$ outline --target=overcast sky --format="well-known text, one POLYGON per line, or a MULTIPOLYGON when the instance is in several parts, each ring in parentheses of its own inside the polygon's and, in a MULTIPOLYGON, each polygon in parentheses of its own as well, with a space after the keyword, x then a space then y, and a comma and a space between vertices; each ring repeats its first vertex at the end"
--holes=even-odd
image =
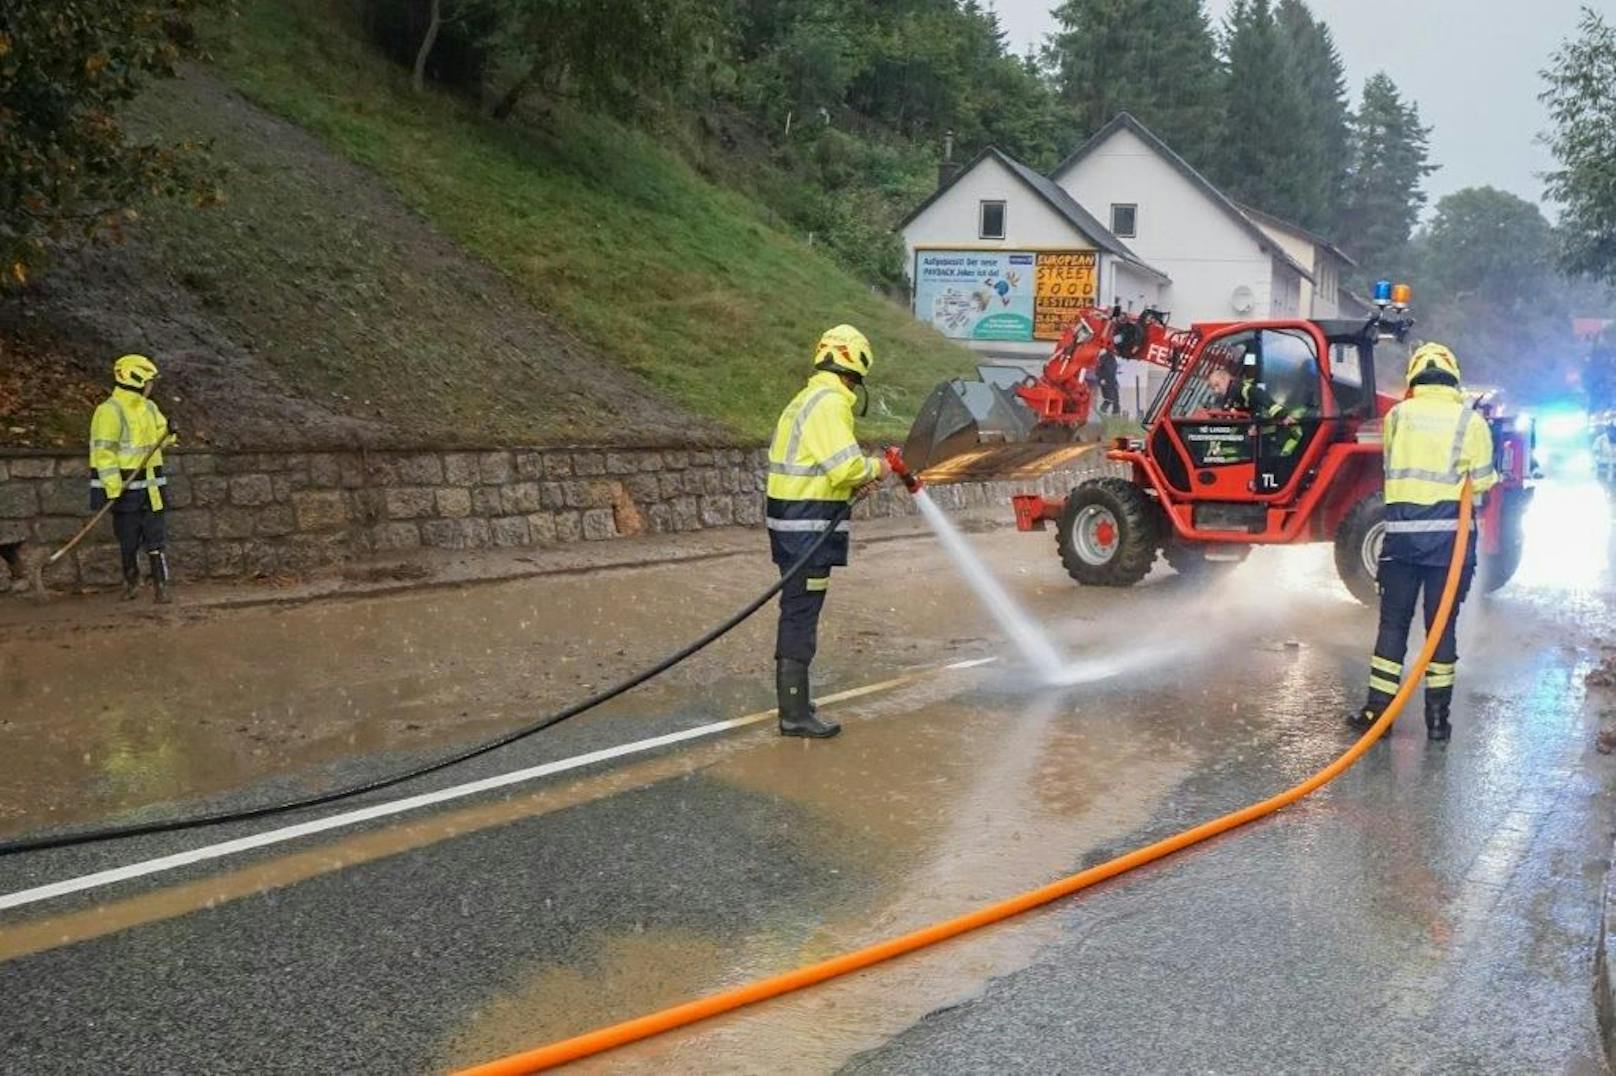
MULTIPOLYGON (((1538 74, 1560 42, 1574 33, 1582 5, 1616 16, 1616 0, 1308 0, 1313 12, 1329 24, 1345 65, 1355 105, 1365 78, 1384 69, 1404 94, 1418 103, 1423 121, 1432 127, 1432 162, 1442 167, 1426 181, 1432 204, 1442 195, 1467 186, 1492 185, 1539 203, 1543 185, 1535 175, 1553 166, 1552 156, 1534 140, 1548 122, 1537 96, 1542 87, 1538 74)), ((1052 0, 996 0, 1003 25, 1019 52, 1053 30, 1052 0)), ((1207 10, 1220 25, 1230 0, 1207 0, 1207 10)))

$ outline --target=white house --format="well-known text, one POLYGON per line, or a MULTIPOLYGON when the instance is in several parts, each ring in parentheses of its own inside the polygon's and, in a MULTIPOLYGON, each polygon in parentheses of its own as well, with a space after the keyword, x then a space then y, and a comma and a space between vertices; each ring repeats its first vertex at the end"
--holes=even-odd
POLYGON ((1315 283, 1312 256, 1305 265, 1288 250, 1289 241, 1270 234, 1130 114, 1122 112, 1058 166, 1050 178, 1077 202, 1105 215, 1119 241, 1125 240, 1137 255, 1172 278, 1161 302, 1175 324, 1248 318, 1308 316, 1315 283))
POLYGON ((1055 183, 1005 153, 990 147, 943 184, 901 222, 914 313, 943 333, 995 359, 1045 359, 1076 308, 1119 301, 1134 309, 1158 305, 1169 276, 1146 262, 1055 183))
POLYGON ((1326 238, 1248 205, 1240 204, 1239 209, 1296 262, 1310 269, 1312 279, 1302 281, 1299 308, 1307 317, 1320 319, 1359 315, 1359 304, 1341 289, 1345 271, 1357 266, 1356 262, 1326 238))

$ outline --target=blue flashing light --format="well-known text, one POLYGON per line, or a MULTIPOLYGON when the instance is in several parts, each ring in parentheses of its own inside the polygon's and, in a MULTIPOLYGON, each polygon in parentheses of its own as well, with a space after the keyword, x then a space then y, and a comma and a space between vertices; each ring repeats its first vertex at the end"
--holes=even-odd
POLYGON ((1546 440, 1571 442, 1586 437, 1588 429, 1588 417, 1584 411, 1558 411, 1544 415, 1538 425, 1539 435, 1546 440))
POLYGON ((1391 302, 1392 294, 1392 282, 1386 278, 1374 282, 1372 298, 1377 305, 1386 305, 1391 302))

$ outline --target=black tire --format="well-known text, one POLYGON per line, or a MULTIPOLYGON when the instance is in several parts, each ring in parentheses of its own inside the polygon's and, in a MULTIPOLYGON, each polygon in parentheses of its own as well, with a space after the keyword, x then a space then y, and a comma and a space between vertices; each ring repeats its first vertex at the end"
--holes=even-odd
POLYGON ((1068 497, 1057 525, 1056 540, 1063 565, 1074 580, 1086 585, 1121 587, 1135 585, 1151 570, 1160 542, 1159 510, 1155 502, 1133 483, 1114 476, 1083 481, 1068 497))
POLYGON ((1513 576, 1521 563, 1523 548, 1521 544, 1505 545, 1497 554, 1480 556, 1479 566, 1483 591, 1490 594, 1505 586, 1513 576))
POLYGON ((1375 605, 1378 600, 1377 578, 1379 553, 1384 539, 1385 506, 1382 494, 1377 492, 1356 503, 1342 522, 1335 537, 1335 560, 1339 576, 1351 594, 1365 605, 1375 605))
POLYGON ((1524 549, 1524 533, 1523 526, 1525 510, 1530 501, 1530 491, 1515 489, 1501 493, 1505 498, 1500 515, 1501 528, 1500 549, 1496 554, 1478 556, 1479 577, 1484 593, 1492 593, 1507 584, 1520 566, 1524 549))
POLYGON ((1163 555, 1169 565, 1186 578, 1201 580, 1221 577, 1244 561, 1249 554, 1251 547, 1225 544, 1215 545, 1207 543, 1188 543, 1169 538, 1163 549, 1163 555), (1218 559, 1210 559, 1208 553, 1217 551, 1218 559))

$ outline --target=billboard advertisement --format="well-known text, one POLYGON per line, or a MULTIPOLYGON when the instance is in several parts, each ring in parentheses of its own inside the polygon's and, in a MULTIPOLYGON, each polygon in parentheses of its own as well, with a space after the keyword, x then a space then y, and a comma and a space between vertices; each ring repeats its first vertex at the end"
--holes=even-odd
POLYGON ((1080 308, 1094 303, 1097 294, 1098 258, 1096 251, 1044 251, 920 249, 915 252, 914 281, 914 310, 916 317, 952 339, 971 341, 1013 341, 1055 340, 1080 308))
POLYGON ((916 252, 914 307, 917 318, 928 323, 948 337, 961 340, 994 341, 1025 341, 1033 339, 1035 256, 1032 252, 951 250, 921 250, 916 252))

